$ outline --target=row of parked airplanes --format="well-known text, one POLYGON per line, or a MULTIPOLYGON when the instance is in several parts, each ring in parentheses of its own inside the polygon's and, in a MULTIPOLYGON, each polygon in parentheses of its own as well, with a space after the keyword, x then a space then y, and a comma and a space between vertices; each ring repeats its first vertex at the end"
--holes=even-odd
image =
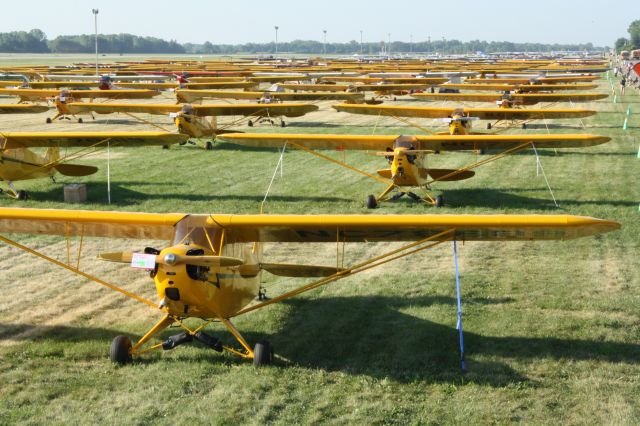
MULTIPOLYGON (((0 89, 0 95, 18 96, 22 102, 37 102, 53 98, 58 113, 46 122, 87 114, 138 113, 171 115, 178 132, 0 132, 2 155, 0 178, 9 185, 9 194, 21 200, 28 196, 12 182, 55 175, 84 176, 95 173, 96 167, 68 163, 74 156, 60 156, 60 147, 94 148, 103 147, 183 144, 192 138, 206 138, 205 148, 213 148, 213 139, 248 146, 301 149, 384 183, 381 194, 366 196, 369 209, 404 195, 441 207, 445 199, 429 192, 434 182, 461 180, 473 177, 475 168, 514 152, 531 148, 583 148, 608 142, 609 137, 589 134, 497 134, 472 132, 471 123, 478 119, 489 120, 488 129, 502 123, 525 126, 532 120, 579 118, 594 115, 596 111, 571 108, 521 108, 541 102, 581 102, 607 98, 603 93, 565 93, 570 91, 594 89, 597 76, 568 74, 572 65, 562 65, 565 74, 531 78, 525 74, 529 65, 539 73, 542 63, 501 64, 500 71, 516 75, 500 76, 487 64, 481 73, 494 71, 494 78, 468 76, 464 82, 451 83, 446 76, 416 76, 407 71, 416 64, 387 64, 400 73, 368 76, 345 74, 333 68, 325 75, 310 77, 299 68, 269 75, 243 74, 240 82, 236 76, 212 75, 189 68, 190 76, 174 71, 157 71, 152 82, 126 76, 87 80, 77 72, 28 83, 28 87, 0 89), (247 116, 250 124, 279 117, 298 117, 319 109, 315 104, 278 102, 286 100, 342 100, 332 107, 339 112, 401 118, 443 119, 449 127, 447 132, 417 135, 375 135, 244 133, 218 128, 216 116, 247 116), (355 168, 319 151, 326 150, 372 150, 389 165, 375 174, 355 168), (426 156, 446 151, 490 151, 492 155, 456 170, 427 167, 426 156), (499 103, 493 108, 411 106, 381 104, 380 99, 407 94, 415 99, 499 103), (112 100, 145 99, 173 92, 178 103, 116 103, 112 100), (259 101, 250 103, 194 104, 209 98, 259 101), (277 85, 274 91, 261 92, 254 89, 264 82, 277 85), (106 99, 110 102, 80 102, 84 99, 106 99), (365 100, 365 92, 375 92, 373 99, 365 100), (48 148, 42 155, 30 148, 48 148)), ((563 215, 464 215, 442 214, 406 215, 207 215, 0 208, 0 232, 61 235, 70 238, 96 237, 170 240, 170 244, 163 249, 147 248, 139 252, 102 253, 98 258, 151 271, 159 301, 149 300, 79 269, 81 248, 76 259, 65 263, 0 234, 0 240, 159 310, 162 319, 134 344, 127 336, 116 336, 110 348, 110 358, 117 363, 129 363, 133 357, 154 349, 167 350, 195 340, 216 351, 226 350, 260 365, 274 362, 273 346, 264 340, 252 347, 233 325, 231 319, 390 261, 452 241, 554 240, 575 238, 612 231, 621 227, 617 222, 587 217, 563 215), (366 242, 401 241, 406 244, 357 264, 330 266, 270 263, 262 261, 263 242, 331 243, 366 242), (261 293, 260 275, 263 271, 288 277, 316 277, 314 281, 270 299, 255 301, 261 293), (213 321, 221 323, 238 341, 239 349, 202 331, 213 321), (173 324, 183 331, 149 346, 150 339, 173 324), (196 329, 183 321, 191 316, 203 321, 196 329)), ((19 103, 0 105, 0 113, 40 113, 50 110, 46 105, 19 103)), ((145 72, 155 64, 126 64, 145 72)), ((600 69, 603 64, 577 63, 583 67, 600 69)), ((470 68, 460 65, 460 76, 470 68)))

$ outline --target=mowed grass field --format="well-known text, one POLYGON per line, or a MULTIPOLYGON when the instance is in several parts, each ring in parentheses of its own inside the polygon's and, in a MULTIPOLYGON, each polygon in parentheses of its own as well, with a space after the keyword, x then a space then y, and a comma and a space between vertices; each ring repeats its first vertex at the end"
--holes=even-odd
MULTIPOLYGON (((640 230, 638 223, 640 192, 637 179, 640 118, 640 95, 629 89, 624 97, 579 105, 601 111, 597 116, 583 120, 540 123, 508 133, 593 133, 612 136, 611 143, 581 150, 539 150, 541 164, 560 207, 555 207, 543 176, 536 173, 536 157, 530 150, 480 167, 474 179, 437 185, 436 193, 444 192, 446 207, 438 209, 402 198, 371 212, 364 207, 364 196, 384 190, 382 184, 302 152, 287 150, 265 205, 265 213, 344 214, 536 213, 586 215, 621 221, 622 230, 600 236, 564 242, 468 243, 459 246, 467 367, 467 373, 460 372, 452 246, 447 244, 238 318, 234 323, 251 343, 268 338, 275 346, 277 365, 256 370, 249 362, 192 344, 171 351, 147 353, 125 367, 114 366, 108 359, 109 342, 119 333, 140 338, 161 316, 157 312, 4 244, 0 248, 0 423, 53 424, 233 424, 350 423, 361 424, 477 424, 517 422, 540 424, 639 424, 640 370, 640 274, 637 264, 640 230), (632 111, 626 131, 622 127, 628 106, 632 111)), ((258 213, 280 155, 274 150, 249 149, 222 143, 210 152, 189 145, 170 148, 113 149, 110 153, 112 204, 107 205, 105 150, 74 162, 101 167, 93 177, 16 182, 32 196, 25 202, 2 198, 1 206, 199 213, 258 213), (74 206, 63 202, 63 183, 87 183, 89 203, 74 206)), ((392 119, 336 113, 327 102, 319 102, 320 110, 279 127, 237 125, 232 128, 252 132, 409 134, 421 131, 392 119)), ((155 289, 147 274, 123 266, 94 260, 99 252, 162 246, 163 242, 84 239, 81 269, 155 300, 155 289)), ((0 116, 0 131, 79 130, 155 130, 153 126, 120 115, 98 116, 96 121, 44 123, 48 114, 0 116)), ((265 260, 293 263, 335 264, 336 245, 270 245, 265 248, 265 260)), ((12 236, 59 259, 66 260, 66 242, 56 237, 12 236)), ((386 167, 384 160, 366 153, 323 152, 368 171, 386 167)), ((398 244, 347 244, 344 263, 355 263, 398 244)), ((460 167, 476 160, 474 153, 447 153, 429 158, 432 167, 460 167)), ((262 275, 268 295, 273 296, 304 281, 262 275)), ((169 117, 142 116, 159 127, 173 129, 169 117)), ((208 331, 231 344, 235 340, 217 324, 208 331)), ((442 123, 425 120, 415 122, 432 130, 445 130, 442 123)), ((611 93, 610 83, 602 78, 599 90, 611 93)), ((396 103, 419 104, 404 97, 396 103)))

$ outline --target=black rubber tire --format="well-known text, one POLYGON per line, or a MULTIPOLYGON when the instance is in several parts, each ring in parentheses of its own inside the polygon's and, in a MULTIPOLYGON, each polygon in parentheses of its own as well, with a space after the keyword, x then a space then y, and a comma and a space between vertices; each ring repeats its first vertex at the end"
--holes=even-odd
POLYGON ((281 126, 282 128, 286 127, 286 125, 285 121, 281 121, 280 127, 281 126))
POLYGON ((130 353, 130 350, 132 346, 131 341, 128 336, 120 335, 113 339, 110 348, 110 358, 112 362, 123 365, 128 363, 132 361, 132 357, 130 353))
POLYGON ((162 145, 162 149, 169 149, 169 145, 162 145))
POLYGON ((248 123, 248 127, 253 127, 253 123, 252 120, 249 120, 248 123))
POLYGON ((52 122, 52 119, 49 117, 46 118, 46 123, 49 124, 53 123, 52 122))
POLYGON ((18 190, 20 191, 17 191, 17 196, 15 197, 19 200, 27 200, 29 197, 27 191, 22 190, 18 190))
POLYGON ((205 150, 213 150, 213 143, 211 141, 207 141, 205 144, 205 150))
POLYGON ((82 118, 78 118, 77 122, 81 124, 82 122, 83 124, 83 119, 82 118))
POLYGON ((254 350, 254 356, 253 363, 256 368, 261 366, 273 364, 274 358, 274 354, 273 347, 270 342, 266 341, 262 341, 255 344, 254 350))
POLYGON ((522 129, 527 129, 527 124, 525 123, 522 124, 522 129))
POLYGON ((443 195, 437 195, 435 202, 436 200, 435 206, 438 207, 443 207, 444 205, 444 199, 443 195))
POLYGON ((375 209, 378 205, 377 201, 374 195, 368 195, 366 199, 366 205, 368 209, 375 209))
POLYGON ((487 123, 487 126, 486 126, 489 131, 492 127, 492 124, 491 123, 487 123))

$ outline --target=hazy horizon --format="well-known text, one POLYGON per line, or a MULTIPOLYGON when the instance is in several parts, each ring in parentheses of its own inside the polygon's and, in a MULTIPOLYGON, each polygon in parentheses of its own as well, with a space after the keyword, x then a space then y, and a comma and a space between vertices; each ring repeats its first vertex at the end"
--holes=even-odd
POLYGON ((361 29, 364 42, 388 41, 390 33, 391 41, 415 42, 446 39, 543 43, 574 44, 591 42, 596 46, 612 46, 618 37, 628 37, 627 28, 632 20, 640 19, 640 15, 626 17, 625 10, 632 10, 635 3, 629 0, 618 1, 614 8, 596 7, 595 1, 564 1, 538 0, 519 4, 513 1, 497 0, 490 2, 459 0, 453 7, 448 3, 430 3, 423 1, 396 0, 391 7, 387 1, 361 1, 343 2, 328 0, 305 7, 292 0, 275 0, 265 7, 265 3, 252 0, 215 6, 222 3, 193 0, 181 7, 177 3, 164 0, 89 2, 82 0, 63 0, 56 2, 32 0, 27 8, 12 8, 9 20, 5 20, 2 31, 27 31, 37 28, 45 32, 50 40, 60 35, 91 34, 95 31, 91 8, 98 8, 98 32, 104 34, 129 33, 141 36, 151 36, 185 43, 242 44, 251 42, 267 43, 275 40, 275 26, 279 26, 278 41, 285 42, 296 40, 323 40, 325 29, 327 42, 339 42, 360 41, 361 29))

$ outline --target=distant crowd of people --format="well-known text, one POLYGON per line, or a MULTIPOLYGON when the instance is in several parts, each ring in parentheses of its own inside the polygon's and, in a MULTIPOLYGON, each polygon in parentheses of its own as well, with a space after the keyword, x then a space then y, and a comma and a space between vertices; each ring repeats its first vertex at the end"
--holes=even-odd
POLYGON ((614 67, 614 77, 620 76, 620 92, 622 96, 625 94, 625 90, 628 85, 640 91, 640 77, 635 71, 634 66, 634 62, 625 60, 620 63, 614 67))

